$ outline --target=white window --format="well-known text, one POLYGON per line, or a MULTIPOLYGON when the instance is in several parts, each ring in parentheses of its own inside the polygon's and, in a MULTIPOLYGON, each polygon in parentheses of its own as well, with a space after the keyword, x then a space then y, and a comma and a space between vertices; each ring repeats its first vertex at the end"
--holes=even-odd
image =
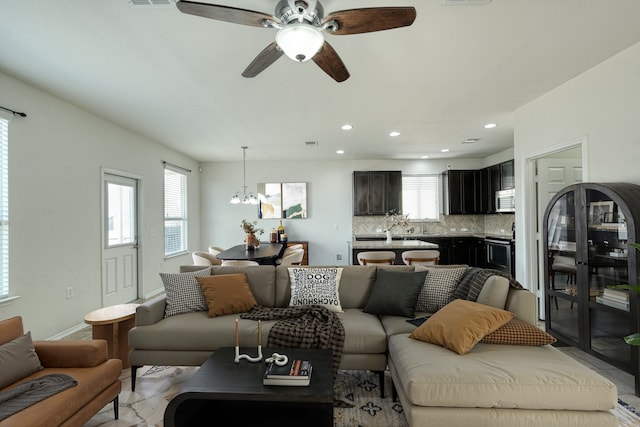
POLYGON ((9 224, 8 187, 8 129, 9 121, 0 116, 0 300, 9 297, 9 224))
POLYGON ((165 163, 164 176, 164 207, 165 257, 177 255, 186 252, 187 248, 187 178, 186 174, 177 168, 165 163))
POLYGON ((439 175, 403 175, 402 180, 403 204, 403 213, 408 215, 410 220, 430 220, 435 221, 439 220, 440 206, 439 181, 439 175))

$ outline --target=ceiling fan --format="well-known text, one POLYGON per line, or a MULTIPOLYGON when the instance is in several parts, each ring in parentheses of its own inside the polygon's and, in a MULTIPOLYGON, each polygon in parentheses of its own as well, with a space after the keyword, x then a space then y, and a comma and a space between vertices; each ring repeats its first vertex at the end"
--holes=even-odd
POLYGON ((323 8, 319 0, 280 0, 277 4, 273 16, 259 12, 226 6, 188 1, 184 0, 176 3, 179 10, 184 13, 232 23, 258 27, 277 29, 276 40, 268 45, 249 65, 241 74, 245 77, 254 77, 271 65, 284 54, 299 63, 312 59, 321 69, 338 82, 346 81, 350 75, 342 60, 333 48, 324 38, 324 34, 345 35, 365 33, 410 26, 415 21, 416 13, 415 7, 381 7, 353 9, 334 12, 325 17, 323 8))

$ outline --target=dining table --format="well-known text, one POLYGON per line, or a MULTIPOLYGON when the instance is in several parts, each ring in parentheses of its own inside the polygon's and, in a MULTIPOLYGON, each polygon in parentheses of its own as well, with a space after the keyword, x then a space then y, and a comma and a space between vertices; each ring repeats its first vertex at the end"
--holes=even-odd
POLYGON ((246 244, 242 244, 234 246, 216 254, 216 258, 223 260, 243 260, 254 261, 262 265, 276 265, 278 259, 282 258, 284 252, 286 248, 286 244, 280 243, 261 243, 258 248, 251 249, 247 249, 246 244))

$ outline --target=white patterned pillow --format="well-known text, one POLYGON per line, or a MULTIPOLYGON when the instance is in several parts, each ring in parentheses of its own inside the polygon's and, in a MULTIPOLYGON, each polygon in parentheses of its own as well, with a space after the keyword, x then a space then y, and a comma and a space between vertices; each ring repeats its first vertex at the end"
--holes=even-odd
POLYGON ((174 273, 160 273, 165 289, 166 295, 165 318, 176 315, 191 312, 208 311, 208 307, 207 302, 200 286, 194 277, 209 276, 211 273, 210 267, 196 272, 174 273))
POLYGON ((425 312, 434 313, 453 300, 453 294, 460 281, 468 270, 467 266, 454 267, 450 268, 442 267, 430 267, 417 265, 414 271, 420 271, 427 270, 427 274, 424 285, 418 297, 415 312, 425 312))
POLYGON ((338 312, 342 312, 338 289, 343 268, 324 268, 320 267, 308 268, 300 268, 288 267, 291 285, 291 293, 290 306, 311 305, 318 305, 323 306, 331 311, 338 312))

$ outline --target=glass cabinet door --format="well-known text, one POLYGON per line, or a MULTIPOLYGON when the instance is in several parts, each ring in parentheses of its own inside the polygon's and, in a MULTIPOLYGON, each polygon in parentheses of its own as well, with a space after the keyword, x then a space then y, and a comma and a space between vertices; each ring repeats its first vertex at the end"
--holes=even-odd
POLYGON ((590 349, 618 361, 628 363, 630 359, 630 348, 621 338, 631 333, 628 317, 629 309, 629 293, 625 290, 610 289, 612 285, 629 284, 628 269, 627 225, 624 214, 618 205, 606 195, 593 189, 587 189, 586 194, 587 234, 587 269, 589 289, 589 321, 591 332, 590 349))
POLYGON ((547 326, 550 330, 558 333, 577 344, 579 340, 579 303, 577 282, 576 243, 575 191, 570 191, 560 196, 548 211, 546 235, 547 271, 547 294, 549 298, 547 302, 547 326))

